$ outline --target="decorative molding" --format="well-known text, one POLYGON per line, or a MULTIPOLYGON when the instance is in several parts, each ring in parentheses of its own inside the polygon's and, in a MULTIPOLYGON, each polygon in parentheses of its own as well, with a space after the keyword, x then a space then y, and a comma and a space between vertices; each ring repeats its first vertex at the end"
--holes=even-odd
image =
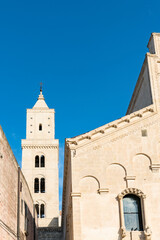
POLYGON ((120 222, 120 229, 121 239, 125 238, 126 237, 125 222, 123 210, 123 197, 127 194, 134 194, 138 196, 141 200, 141 204, 142 214, 143 223, 144 231, 141 232, 145 235, 145 240, 151 240, 151 235, 152 233, 150 229, 147 224, 146 210, 145 203, 146 199, 146 195, 140 190, 135 188, 127 188, 117 196, 117 197, 119 204, 120 222))
POLYGON ((136 178, 136 176, 127 176, 123 179, 128 180, 135 180, 136 178))
POLYGON ((124 227, 121 227, 120 230, 122 239, 126 237, 126 232, 124 227))
POLYGON ((141 198, 146 198, 146 196, 141 190, 134 188, 127 188, 117 196, 118 200, 121 200, 125 195, 130 194, 134 194, 140 197, 141 198))
POLYGON ((51 145, 22 145, 22 149, 57 149, 58 147, 59 146, 51 145))
POLYGON ((98 190, 99 195, 100 194, 107 193, 109 192, 109 188, 101 188, 99 189, 98 190))
POLYGON ((151 168, 152 172, 157 173, 155 172, 159 172, 160 166, 160 164, 152 164, 150 168, 151 168))
MULTIPOLYGON (((153 104, 149 106, 139 110, 135 112, 125 116, 119 119, 105 125, 96 129, 86 133, 73 138, 66 139, 66 142, 68 146, 71 145, 76 145, 80 144, 82 140, 91 140, 96 138, 92 138, 98 134, 102 134, 100 135, 101 136, 97 135, 97 138, 99 138, 105 134, 107 134, 111 132, 112 131, 116 131, 119 129, 125 128, 126 127, 132 124, 137 122, 144 117, 150 115, 154 112, 154 106, 153 104), (124 123, 124 124, 122 127, 121 124, 124 123)), ((127 136, 129 134, 124 134, 124 136, 127 136)))
POLYGON ((81 193, 73 193, 72 191, 71 196, 72 197, 81 197, 81 193))
POLYGON ((148 225, 144 231, 145 239, 146 240, 151 240, 152 231, 151 230, 149 226, 148 225))
POLYGON ((77 156, 76 155, 76 150, 74 148, 73 153, 73 157, 77 156))

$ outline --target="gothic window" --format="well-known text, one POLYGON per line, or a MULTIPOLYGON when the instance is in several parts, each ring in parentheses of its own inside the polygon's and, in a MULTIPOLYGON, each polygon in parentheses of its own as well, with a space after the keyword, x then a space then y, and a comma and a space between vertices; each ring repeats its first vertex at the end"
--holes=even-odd
POLYGON ((42 124, 39 124, 39 131, 42 131, 42 124))
POLYGON ((40 207, 40 218, 44 218, 45 217, 44 204, 41 204, 40 207))
POLYGON ((39 179, 37 178, 35 178, 34 185, 34 191, 35 193, 39 193, 39 179))
POLYGON ((45 193, 45 179, 43 178, 41 178, 41 193, 45 193))
POLYGON ((39 157, 38 154, 35 158, 35 167, 39 167, 39 157))
POLYGON ((37 212, 37 216, 39 219, 39 204, 35 204, 35 208, 37 212))
POLYGON ((42 154, 41 159, 41 167, 45 167, 45 158, 42 154))
POLYGON ((128 194, 123 197, 123 207, 124 217, 125 227, 127 231, 141 231, 143 230, 142 221, 141 205, 140 198, 137 196, 132 194, 128 194))

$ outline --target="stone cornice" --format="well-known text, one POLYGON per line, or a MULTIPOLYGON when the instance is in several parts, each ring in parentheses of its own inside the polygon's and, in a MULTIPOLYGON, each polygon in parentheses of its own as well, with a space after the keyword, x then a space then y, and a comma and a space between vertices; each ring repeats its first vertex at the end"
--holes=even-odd
POLYGON ((22 147, 21 145, 22 149, 50 149, 48 148, 52 149, 56 149, 59 147, 55 145, 39 145, 33 144, 35 145, 22 144, 22 147))
POLYGON ((72 191, 71 195, 72 199, 74 197, 81 197, 81 193, 73 193, 72 191))
POLYGON ((99 194, 108 193, 109 191, 109 189, 107 188, 99 188, 98 191, 99 194))
POLYGON ((149 116, 153 115, 154 111, 154 105, 150 105, 150 106, 144 108, 140 110, 125 116, 119 119, 105 125, 96 129, 81 135, 79 135, 79 136, 67 139, 66 140, 67 145, 72 146, 80 145, 83 141, 88 139, 90 141, 103 137, 106 135, 110 135, 109 134, 119 130, 127 127, 142 120, 149 116))

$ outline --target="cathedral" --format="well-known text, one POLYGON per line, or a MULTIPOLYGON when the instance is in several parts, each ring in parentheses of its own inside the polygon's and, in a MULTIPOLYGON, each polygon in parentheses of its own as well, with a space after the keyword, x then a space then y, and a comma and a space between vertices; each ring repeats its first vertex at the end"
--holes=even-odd
POLYGON ((160 222, 160 207, 159 203, 160 191, 160 33, 152 33, 148 45, 149 52, 146 54, 126 115, 121 118, 81 135, 71 138, 66 138, 65 145, 62 215, 59 211, 58 173, 59 143, 55 136, 55 111, 47 106, 41 88, 38 99, 32 109, 27 109, 26 138, 22 140, 22 169, 19 167, 3 131, 0 126, 0 225, 0 240, 49 240, 53 239, 58 240, 158 240, 160 235, 159 220, 160 222))

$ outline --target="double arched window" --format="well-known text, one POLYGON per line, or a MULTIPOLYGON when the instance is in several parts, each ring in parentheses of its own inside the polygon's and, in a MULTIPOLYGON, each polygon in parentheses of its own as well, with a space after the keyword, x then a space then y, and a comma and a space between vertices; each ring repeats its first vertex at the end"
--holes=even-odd
POLYGON ((44 155, 38 156, 40 155, 36 155, 35 158, 35 167, 45 167, 45 156, 44 155))
POLYGON ((35 204, 35 206, 37 213, 37 217, 40 218, 45 218, 45 205, 43 204, 35 204))
POLYGON ((143 230, 142 219, 142 215, 140 199, 138 196, 132 194, 128 194, 123 197, 123 207, 124 217, 125 227, 127 231, 141 231, 143 230))
POLYGON ((34 193, 40 193, 38 192, 42 193, 45 193, 45 178, 40 178, 42 179, 36 178, 35 177, 34 184, 34 193))

